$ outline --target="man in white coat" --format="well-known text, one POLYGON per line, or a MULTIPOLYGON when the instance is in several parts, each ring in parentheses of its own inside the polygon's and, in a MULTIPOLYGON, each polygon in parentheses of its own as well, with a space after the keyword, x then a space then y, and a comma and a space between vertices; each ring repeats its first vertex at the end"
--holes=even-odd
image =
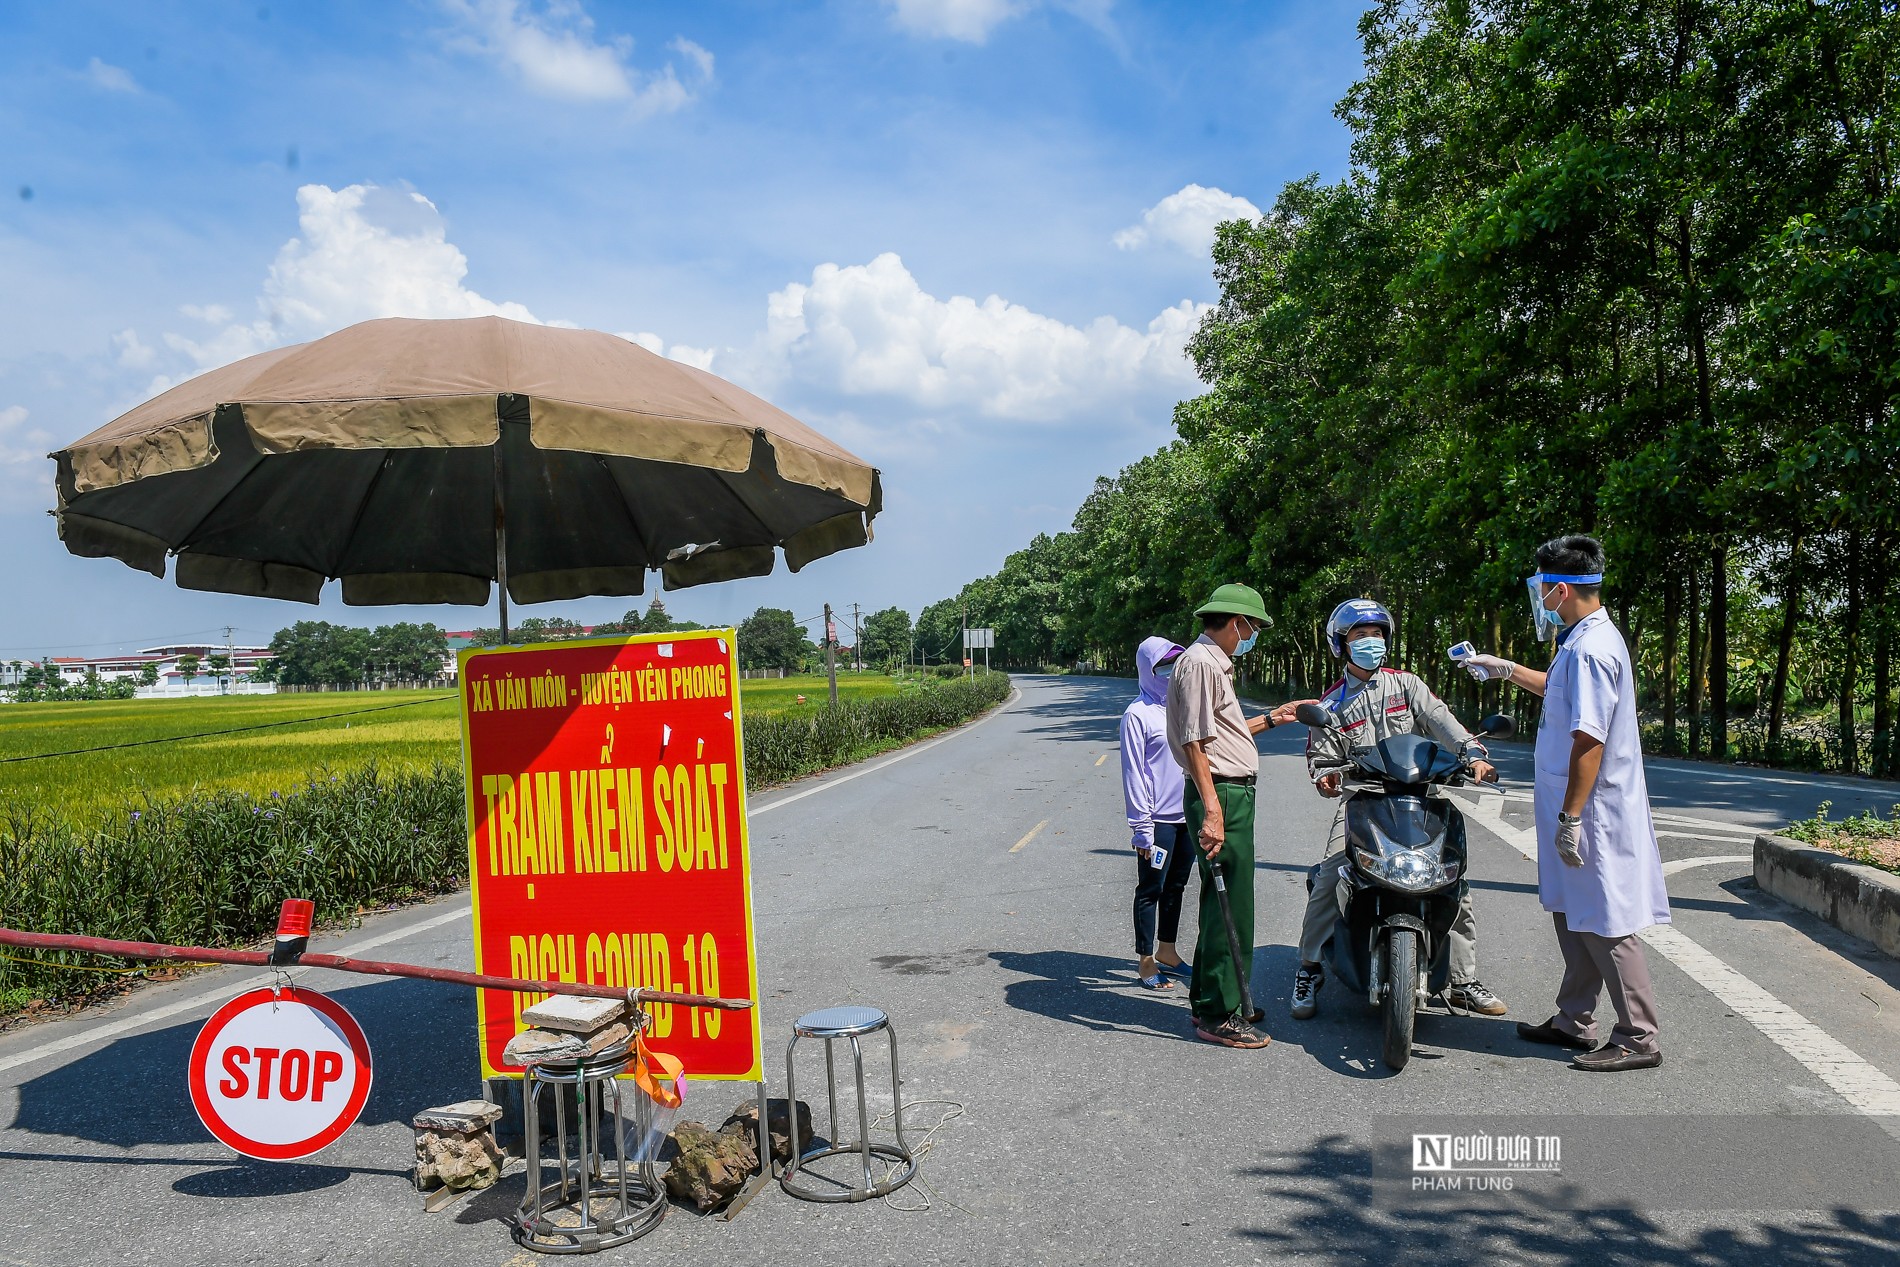
POLYGON ((1661 1065, 1656 1006, 1647 964, 1637 932, 1671 919, 1642 765, 1632 663, 1624 640, 1599 597, 1605 560, 1600 543, 1588 536, 1566 536, 1546 543, 1537 550, 1538 573, 1527 581, 1541 641, 1554 634, 1560 645, 1546 674, 1487 654, 1463 660, 1475 678, 1502 678, 1545 699, 1535 752, 1535 806, 1541 903, 1552 915, 1565 968, 1555 1015, 1539 1025, 1519 1023, 1518 1034, 1529 1041, 1581 1049, 1572 1062, 1587 1071, 1620 1071, 1661 1065), (1597 1048, 1594 1010, 1606 986, 1618 1020, 1606 1044, 1597 1048))

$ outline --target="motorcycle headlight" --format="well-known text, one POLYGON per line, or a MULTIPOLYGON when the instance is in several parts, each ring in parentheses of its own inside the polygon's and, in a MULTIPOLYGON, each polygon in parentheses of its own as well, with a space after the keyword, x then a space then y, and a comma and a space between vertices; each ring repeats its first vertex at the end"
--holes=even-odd
POLYGON ((1402 850, 1375 857, 1363 851, 1356 851, 1361 866, 1382 883, 1402 891, 1417 892, 1438 888, 1455 881, 1458 865, 1454 862, 1448 866, 1440 861, 1438 848, 1427 850, 1402 850))

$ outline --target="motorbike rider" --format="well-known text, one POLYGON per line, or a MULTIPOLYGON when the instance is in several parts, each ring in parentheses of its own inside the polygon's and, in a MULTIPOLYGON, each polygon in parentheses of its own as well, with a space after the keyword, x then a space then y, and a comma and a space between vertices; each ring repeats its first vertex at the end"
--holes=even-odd
MULTIPOLYGON (((1384 666, 1395 622, 1383 605, 1367 598, 1340 602, 1327 621, 1327 636, 1334 657, 1344 660, 1344 675, 1320 701, 1340 719, 1339 729, 1308 732, 1308 767, 1316 788, 1324 797, 1340 798, 1349 752, 1395 735, 1421 732, 1450 750, 1472 757, 1472 777, 1493 783, 1498 777, 1485 749, 1417 675, 1384 666)), ((1334 820, 1323 859, 1315 870, 1301 932, 1300 963, 1293 984, 1291 1014, 1295 1019, 1308 1019, 1317 1013, 1317 994, 1325 979, 1320 955, 1340 916, 1336 885, 1339 868, 1346 862, 1345 794, 1334 820)), ((1480 982, 1476 974, 1475 921, 1469 888, 1459 879, 1459 912, 1449 932, 1450 984, 1445 996, 1452 1005, 1489 1016, 1505 1015, 1508 1005, 1480 982)))

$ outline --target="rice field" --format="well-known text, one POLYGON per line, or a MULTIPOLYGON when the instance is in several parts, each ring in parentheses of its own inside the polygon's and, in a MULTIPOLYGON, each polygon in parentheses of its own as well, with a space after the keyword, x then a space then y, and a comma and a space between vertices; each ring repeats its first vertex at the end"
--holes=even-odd
MULTIPOLYGON (((385 775, 427 770, 438 762, 460 765, 458 697, 454 691, 389 691, 0 705, 0 807, 27 806, 74 821, 105 808, 152 799, 169 799, 200 791, 242 791, 258 797, 308 782, 316 773, 348 771, 374 762, 385 775), (6 758, 152 741, 162 742, 15 763, 6 758), (206 733, 262 724, 270 728, 218 735, 206 733)), ((751 716, 816 712, 826 698, 826 679, 820 675, 743 681, 743 710, 751 716)), ((898 693, 905 685, 882 674, 839 675, 840 698, 862 699, 898 693)))

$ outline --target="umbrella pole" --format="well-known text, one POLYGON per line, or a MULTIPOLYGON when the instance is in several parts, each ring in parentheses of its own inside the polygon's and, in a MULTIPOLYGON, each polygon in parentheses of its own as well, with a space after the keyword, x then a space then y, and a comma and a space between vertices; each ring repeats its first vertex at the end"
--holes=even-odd
POLYGON ((496 568, 499 596, 499 625, 500 645, 509 645, 507 560, 505 514, 503 494, 503 472, 500 439, 499 435, 494 450, 494 514, 497 548, 496 568))

